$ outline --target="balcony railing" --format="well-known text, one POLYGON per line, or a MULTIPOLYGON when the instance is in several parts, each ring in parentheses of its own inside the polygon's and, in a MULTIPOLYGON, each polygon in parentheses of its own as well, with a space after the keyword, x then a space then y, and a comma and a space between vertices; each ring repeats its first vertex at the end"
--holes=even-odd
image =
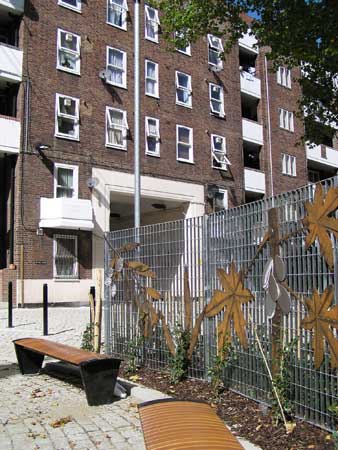
POLYGON ((243 118, 242 120, 243 140, 250 142, 252 142, 259 145, 263 145, 263 126, 258 123, 254 121, 247 119, 243 118))
POLYGON ((242 37, 238 40, 240 46, 257 54, 258 54, 259 50, 258 49, 257 42, 256 38, 252 35, 249 35, 249 33, 246 33, 242 35, 242 37))
POLYGON ((12 82, 20 82, 22 78, 22 70, 23 52, 17 48, 4 44, 0 43, 0 78, 12 82))
POLYGON ((240 73, 240 80, 241 92, 259 99, 261 98, 261 83, 260 79, 257 78, 251 74, 243 70, 240 73))
POLYGON ((244 171, 245 191, 254 192, 258 193, 265 194, 266 189, 265 188, 265 174, 262 172, 258 170, 247 168, 245 168, 244 171))
POLYGON ((81 230, 86 230, 90 231, 94 228, 92 206, 90 200, 67 198, 40 198, 40 220, 39 227, 42 228, 70 229, 81 230))
POLYGON ((21 124, 19 120, 15 118, 4 116, 0 116, 0 153, 19 153, 20 145, 21 124))
POLYGON ((306 144, 306 149, 307 159, 321 164, 327 166, 331 167, 338 168, 338 149, 334 149, 330 147, 322 145, 306 144))
POLYGON ((0 5, 1 9, 3 9, 13 12, 11 13, 22 14, 24 11, 24 6, 25 0, 0 0, 0 5))

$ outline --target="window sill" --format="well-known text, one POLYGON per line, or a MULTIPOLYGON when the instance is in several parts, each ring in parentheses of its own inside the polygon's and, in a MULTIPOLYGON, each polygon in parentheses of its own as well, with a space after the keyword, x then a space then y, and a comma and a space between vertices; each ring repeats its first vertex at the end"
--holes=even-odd
POLYGON ((191 106, 193 105, 189 105, 182 103, 176 101, 176 105, 180 106, 190 109, 194 108, 191 106))
POLYGON ((222 66, 218 66, 209 62, 208 63, 208 67, 209 71, 217 73, 223 70, 223 64, 222 66))
POLYGON ((191 57, 191 53, 187 53, 178 49, 176 49, 177 52, 183 54, 183 55, 191 57))
POLYGON ((145 95, 149 97, 154 98, 158 100, 160 99, 159 95, 156 95, 150 94, 146 92, 145 91, 145 95))
POLYGON ((216 118, 224 120, 226 119, 226 115, 224 114, 225 115, 220 115, 211 111, 210 114, 212 116, 216 118))
POLYGON ((158 44, 159 44, 159 40, 157 39, 158 40, 150 38, 145 36, 145 40, 158 44))
POLYGON ((192 161, 184 159, 177 158, 177 161, 180 162, 194 165, 195 164, 194 161, 192 161))
POLYGON ((53 281, 56 282, 74 282, 79 283, 80 281, 80 279, 78 278, 55 278, 54 276, 53 281))
POLYGON ((57 65, 56 69, 61 71, 64 72, 79 76, 81 76, 81 73, 80 72, 76 72, 68 69, 61 66, 59 66, 57 65))
POLYGON ((219 170, 224 171, 222 172, 227 172, 228 171, 227 168, 223 168, 212 166, 212 169, 219 170))
POLYGON ((114 83, 107 80, 105 80, 106 84, 119 88, 126 90, 128 89, 127 86, 128 85, 119 85, 114 83))
POLYGON ((160 158, 160 154, 159 153, 157 154, 151 152, 147 152, 146 150, 145 154, 148 156, 159 158, 160 158))
POLYGON ((58 138, 63 139, 79 142, 80 141, 79 137, 73 137, 65 135, 55 133, 55 135, 54 136, 58 138))
POLYGON ((106 24, 115 28, 119 29, 123 31, 127 31, 127 26, 123 27, 121 27, 108 21, 106 21, 106 24))
POLYGON ((123 147, 107 143, 104 145, 108 148, 116 149, 117 150, 121 150, 126 152, 127 150, 127 146, 125 147, 123 147))
POLYGON ((291 178, 295 178, 298 176, 296 174, 294 175, 283 173, 282 174, 283 175, 291 178))

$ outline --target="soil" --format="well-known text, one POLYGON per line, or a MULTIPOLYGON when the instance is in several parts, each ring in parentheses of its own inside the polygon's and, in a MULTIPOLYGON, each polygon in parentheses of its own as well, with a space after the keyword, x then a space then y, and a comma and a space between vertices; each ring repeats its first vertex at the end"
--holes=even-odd
MULTIPOLYGON (((336 449, 332 435, 328 432, 301 420, 293 419, 296 425, 292 433, 286 434, 284 426, 280 423, 276 425, 276 420, 273 416, 270 408, 263 407, 258 403, 226 389, 217 398, 210 384, 205 381, 194 379, 187 379, 175 385, 171 384, 169 374, 149 368, 140 368, 137 373, 137 383, 160 391, 178 399, 206 401, 216 409, 217 413, 227 424, 235 435, 242 437, 265 450, 301 450, 305 449, 332 450, 336 449)), ((121 369, 120 375, 126 379, 129 377, 121 369)))

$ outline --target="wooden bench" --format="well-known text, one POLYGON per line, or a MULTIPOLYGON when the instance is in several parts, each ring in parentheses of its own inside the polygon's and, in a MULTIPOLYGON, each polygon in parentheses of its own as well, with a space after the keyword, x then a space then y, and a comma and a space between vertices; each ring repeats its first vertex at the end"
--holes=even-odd
POLYGON ((114 397, 114 390, 121 360, 58 343, 44 339, 30 338, 14 340, 15 349, 20 370, 22 374, 34 374, 39 372, 42 366, 45 355, 73 365, 79 367, 83 386, 86 394, 88 405, 98 405, 112 402, 114 397))
POLYGON ((242 450, 244 449, 234 435, 227 429, 222 420, 218 417, 214 411, 207 403, 194 401, 183 401, 172 399, 163 399, 159 400, 151 401, 139 405, 139 412, 147 450, 242 450))

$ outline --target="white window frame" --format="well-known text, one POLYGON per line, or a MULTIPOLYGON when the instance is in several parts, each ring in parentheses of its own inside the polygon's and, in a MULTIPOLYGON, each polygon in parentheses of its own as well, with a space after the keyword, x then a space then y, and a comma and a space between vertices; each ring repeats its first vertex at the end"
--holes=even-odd
POLYGON ((221 70, 222 68, 223 70, 223 62, 220 56, 220 54, 224 52, 224 49, 221 38, 218 37, 211 34, 207 34, 208 46, 208 64, 211 66, 216 67, 221 70), (214 64, 210 59, 210 51, 217 52, 218 54, 218 60, 217 64, 214 64), (213 39, 215 39, 218 41, 218 45, 214 45, 213 39))
POLYGON ((294 116, 293 112, 288 111, 282 108, 278 108, 279 118, 279 124, 280 128, 284 129, 290 132, 294 132, 294 116))
POLYGON ((127 0, 123 0, 123 4, 122 6, 116 3, 116 1, 112 0, 107 0, 107 24, 111 25, 122 30, 128 31, 127 30, 127 15, 129 10, 128 7, 127 0), (120 26, 109 21, 109 14, 110 10, 114 8, 115 4, 115 8, 121 9, 122 11, 122 26, 120 26))
POLYGON ((57 69, 71 73, 75 74, 80 75, 81 57, 81 37, 75 33, 71 32, 58 28, 57 33, 57 69), (74 70, 68 68, 61 65, 60 58, 60 52, 62 51, 76 57, 76 69, 74 70), (71 35, 77 39, 76 51, 67 48, 63 48, 61 44, 61 36, 63 33, 67 35, 71 35))
POLYGON ((277 83, 287 88, 291 89, 291 70, 283 66, 279 66, 277 72, 277 83))
POLYGON ((176 104, 186 107, 192 108, 192 86, 191 75, 185 73, 180 71, 175 71, 175 76, 176 96, 176 104), (188 96, 188 101, 187 103, 181 102, 178 100, 178 91, 180 90, 184 92, 187 92, 188 96), (186 87, 179 85, 179 74, 184 76, 188 78, 188 87, 186 87))
POLYGON ((121 69, 120 67, 109 64, 109 57, 110 51, 115 51, 121 53, 123 56, 122 61, 123 65, 122 70, 123 70, 122 75, 122 83, 117 83, 110 80, 108 76, 106 79, 106 82, 111 85, 126 89, 127 87, 127 52, 124 51, 120 49, 113 47, 107 46, 106 51, 106 70, 109 74, 110 69, 113 73, 113 69, 116 68, 119 70, 121 69))
POLYGON ((215 193, 223 194, 223 208, 220 208, 216 210, 216 195, 214 198, 214 203, 213 208, 215 212, 216 212, 228 209, 228 190, 220 188, 217 188, 216 192, 215 193))
POLYGON ((76 235, 72 235, 54 234, 53 237, 53 275, 54 279, 59 280, 64 280, 62 281, 70 280, 70 281, 74 280, 79 279, 79 275, 78 252, 78 238, 76 235), (55 263, 56 258, 57 244, 57 239, 71 239, 75 241, 74 249, 75 251, 73 266, 74 275, 71 277, 59 276, 57 275, 56 266, 56 261, 55 263))
POLYGON ((71 198, 73 198, 77 199, 78 197, 78 174, 79 170, 78 166, 59 163, 54 163, 54 198, 64 198, 62 197, 57 197, 58 179, 58 171, 60 168, 72 170, 73 172, 73 194, 71 198))
POLYGON ((156 62, 146 59, 145 62, 145 93, 148 97, 149 96, 156 98, 159 98, 159 66, 156 62), (153 94, 149 92, 147 92, 147 79, 149 79, 156 82, 155 87, 156 85, 155 94, 153 94), (148 63, 156 65, 155 66, 155 78, 152 78, 148 77, 147 72, 147 65, 148 63))
POLYGON ((211 161, 212 168, 214 168, 220 170, 227 171, 227 166, 231 164, 229 160, 226 155, 226 140, 224 136, 217 135, 213 134, 211 134, 211 155, 212 163, 211 161), (220 139, 222 142, 222 150, 220 150, 215 147, 215 143, 214 139, 220 139), (222 165, 220 167, 214 164, 215 160, 218 164, 222 165))
POLYGON ((222 86, 217 85, 213 83, 209 83, 209 96, 210 110, 211 114, 215 115, 219 117, 223 118, 225 117, 224 102, 224 91, 222 86), (214 88, 216 88, 220 90, 220 100, 214 98, 212 95, 214 88), (217 102, 221 105, 220 112, 214 109, 212 102, 212 101, 216 101, 217 102))
POLYGON ((66 0, 58 0, 58 5, 59 5, 77 12, 81 12, 82 2, 82 0, 76 0, 76 2, 77 6, 74 6, 67 3, 66 0))
POLYGON ((176 155, 177 161, 189 163, 193 164, 194 163, 193 142, 193 129, 189 127, 182 125, 176 125, 176 155), (189 130, 189 144, 184 143, 179 141, 179 129, 182 129, 180 128, 189 130), (183 145, 189 148, 189 158, 187 159, 179 157, 179 144, 183 145))
MULTIPOLYGON (((180 48, 182 49, 176 47, 176 51, 185 55, 190 56, 191 56, 191 44, 189 41, 189 43, 185 48, 185 49, 180 48)), ((180 37, 180 33, 178 32, 176 32, 176 36, 179 37, 180 37)))
POLYGON ((152 117, 146 116, 145 119, 145 149, 146 149, 145 153, 150 156, 153 156, 160 157, 160 130, 159 119, 152 117), (155 152, 149 150, 148 145, 148 137, 156 139, 156 148, 155 152), (148 121, 152 120, 156 122, 156 134, 150 133, 148 121))
POLYGON ((148 5, 145 5, 144 15, 145 31, 145 39, 149 40, 153 42, 158 43, 159 41, 159 27, 160 23, 158 11, 157 9, 152 7, 148 5), (153 22, 155 38, 148 36, 148 32, 147 25, 149 22, 153 22), (153 10, 155 14, 155 18, 151 19, 149 14, 149 10, 153 10))
POLYGON ((286 153, 282 153, 282 174, 287 175, 295 177, 297 176, 296 163, 296 157, 292 155, 286 153))
POLYGON ((107 106, 106 109, 106 147, 114 148, 127 151, 127 146, 128 134, 129 126, 127 120, 127 111, 112 107, 107 106), (114 128, 119 129, 122 131, 123 139, 123 144, 121 145, 110 143, 108 137, 108 129, 110 128, 114 128), (123 123, 122 125, 118 125, 114 127, 112 122, 111 120, 110 111, 116 111, 123 114, 123 123))
POLYGON ((56 93, 55 112, 55 136, 61 138, 79 141, 79 106, 80 100, 77 98, 62 94, 56 93), (58 131, 58 119, 59 117, 75 121, 74 122, 74 128, 75 132, 74 135, 65 134, 58 131), (66 99, 70 99, 71 101, 75 101, 75 116, 68 114, 59 112, 59 99, 61 98, 66 99))

